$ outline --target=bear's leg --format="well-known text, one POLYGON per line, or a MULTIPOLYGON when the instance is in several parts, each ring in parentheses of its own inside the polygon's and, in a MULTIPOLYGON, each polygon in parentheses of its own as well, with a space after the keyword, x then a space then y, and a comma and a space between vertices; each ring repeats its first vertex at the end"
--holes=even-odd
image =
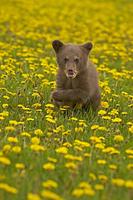
POLYGON ((77 103, 81 103, 85 104, 88 100, 88 96, 87 92, 84 91, 80 89, 69 89, 65 90, 57 90, 52 93, 52 98, 57 101, 68 102, 77 103))
POLYGON ((90 99, 91 105, 93 110, 96 111, 100 108, 100 104, 101 100, 100 92, 97 92, 91 99, 91 101, 90 99))

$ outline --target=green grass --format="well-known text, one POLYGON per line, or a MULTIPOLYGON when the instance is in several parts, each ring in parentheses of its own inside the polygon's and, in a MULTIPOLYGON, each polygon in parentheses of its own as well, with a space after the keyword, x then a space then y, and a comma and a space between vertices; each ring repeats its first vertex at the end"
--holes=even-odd
POLYGON ((37 0, 21 1, 14 0, 4 1, 0 2, 1 11, 0 24, 0 200, 35 200, 46 199, 58 200, 62 199, 67 200, 74 200, 78 199, 85 200, 89 199, 96 200, 129 200, 133 198, 133 164, 132 160, 133 156, 133 124, 132 120, 133 112, 133 72, 132 68, 133 62, 132 56, 133 52, 133 24, 131 19, 133 14, 133 4, 131 0, 107 1, 103 0, 85 1, 70 1, 62 0, 58 2, 54 0, 50 1, 37 0), (78 43, 84 43, 88 41, 93 41, 94 47, 89 58, 96 64, 99 75, 99 82, 102 97, 101 110, 107 111, 104 115, 90 111, 86 112, 79 109, 63 111, 54 107, 51 107, 50 94, 55 88, 55 80, 57 65, 53 49, 51 43, 54 39, 59 39, 65 42, 78 43), (52 180, 57 183, 57 187, 48 184, 47 180, 52 180), (53 169, 43 167, 50 162, 55 168, 53 169), (17 143, 12 142, 10 137, 17 138, 17 143), (24 164, 19 169, 15 166, 18 163, 24 164), (35 132, 39 128, 40 134, 36 136, 35 132), (20 147, 20 152, 13 148, 16 146, 20 147), (26 131, 27 137, 21 134, 26 131), (53 192, 52 197, 50 197, 49 191, 53 192), (118 118, 118 122, 113 122, 113 120, 118 118), (115 136, 120 135, 120 140, 115 136), (81 186, 82 182, 87 186, 81 186), (42 191, 47 192, 42 195, 42 191), (94 125, 98 126, 93 129, 94 125))

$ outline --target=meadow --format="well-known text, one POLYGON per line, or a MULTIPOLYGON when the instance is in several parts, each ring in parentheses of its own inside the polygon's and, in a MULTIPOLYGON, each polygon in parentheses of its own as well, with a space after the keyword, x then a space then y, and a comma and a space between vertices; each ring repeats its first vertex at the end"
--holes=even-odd
POLYGON ((63 0, 58 1, 52 0, 0 0, 0 200, 86 200, 90 199, 95 200, 133 200, 133 90, 133 0, 85 0, 81 1, 69 0, 71 1, 63 0), (50 99, 50 94, 54 89, 56 85, 55 81, 57 66, 55 55, 51 44, 54 39, 58 39, 64 42, 79 44, 91 41, 94 46, 90 55, 90 59, 97 67, 99 74, 99 83, 101 90, 101 108, 96 114, 91 111, 84 112, 79 108, 72 110, 66 107, 55 108, 50 99))

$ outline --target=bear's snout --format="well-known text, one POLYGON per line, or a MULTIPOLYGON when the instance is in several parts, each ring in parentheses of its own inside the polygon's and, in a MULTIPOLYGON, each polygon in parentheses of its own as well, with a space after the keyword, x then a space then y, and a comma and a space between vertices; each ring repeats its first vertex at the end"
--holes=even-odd
POLYGON ((73 69, 68 69, 68 71, 67 71, 69 75, 73 75, 74 73, 73 69))
POLYGON ((77 75, 78 73, 76 69, 72 69, 71 67, 71 69, 69 68, 65 70, 65 75, 66 73, 67 78, 71 78, 74 79, 77 75))

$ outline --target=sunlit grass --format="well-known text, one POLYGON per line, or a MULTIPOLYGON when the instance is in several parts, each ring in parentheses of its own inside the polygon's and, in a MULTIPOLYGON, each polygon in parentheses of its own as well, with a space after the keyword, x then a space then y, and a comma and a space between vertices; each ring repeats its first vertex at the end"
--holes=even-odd
POLYGON ((131 19, 133 14, 133 4, 131 0, 120 0, 112 1, 99 0, 70 1, 62 0, 58 2, 54 0, 50 1, 36 0, 19 0, 9 0, 7 1, 0 1, 0 110, 0 200, 39 200, 44 199, 59 200, 92 199, 96 200, 103 199, 109 199, 117 200, 121 199, 128 200, 132 199, 133 179, 132 180, 133 160, 133 122, 132 118, 133 114, 133 73, 132 69, 133 63, 133 24, 131 19), (81 43, 92 41, 94 45, 90 58, 96 65, 99 73, 99 83, 101 90, 102 97, 101 108, 96 114, 91 111, 85 112, 80 109, 75 110, 71 110, 64 108, 57 109, 50 101, 50 93, 55 87, 55 79, 57 66, 54 53, 52 49, 51 42, 55 39, 59 39, 64 42, 81 43))

